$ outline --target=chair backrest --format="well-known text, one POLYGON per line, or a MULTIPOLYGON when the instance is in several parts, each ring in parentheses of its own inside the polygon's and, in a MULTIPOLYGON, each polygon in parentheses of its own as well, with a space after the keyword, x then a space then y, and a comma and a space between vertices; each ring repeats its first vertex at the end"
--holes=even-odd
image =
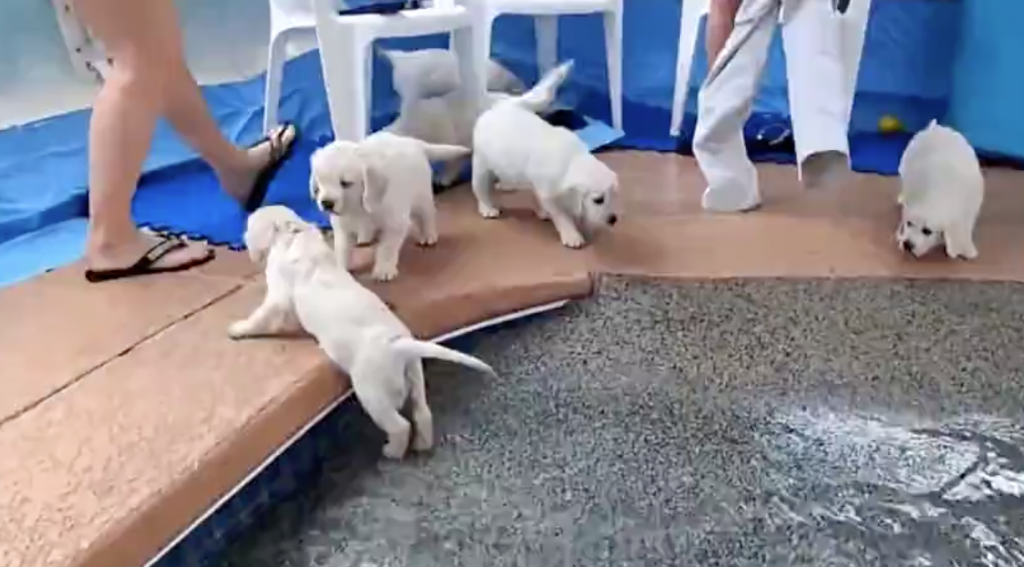
MULTIPOLYGON (((316 13, 321 13, 322 15, 335 14, 353 5, 343 0, 270 0, 271 6, 277 5, 281 7, 288 6, 290 11, 301 12, 307 13, 311 10, 316 13)), ((460 4, 460 0, 421 0, 421 4, 425 7, 432 8, 452 8, 460 4)))

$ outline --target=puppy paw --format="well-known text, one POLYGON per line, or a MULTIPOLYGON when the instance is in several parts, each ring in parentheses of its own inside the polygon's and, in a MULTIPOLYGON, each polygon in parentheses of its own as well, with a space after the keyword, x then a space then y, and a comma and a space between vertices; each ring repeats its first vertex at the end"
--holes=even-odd
POLYGON ((414 451, 421 452, 430 450, 433 446, 433 438, 417 433, 411 445, 411 447, 414 451))
POLYGON ((962 250, 957 251, 952 257, 954 258, 959 257, 968 260, 975 260, 978 256, 978 251, 975 246, 966 247, 962 250))
POLYGON ((427 234, 417 238, 417 244, 422 247, 431 247, 437 244, 439 238, 437 234, 427 234))
POLYGON ((540 220, 547 221, 545 220, 550 220, 550 213, 545 209, 538 207, 535 211, 536 217, 540 220))
POLYGON ((403 458, 406 452, 407 448, 406 444, 399 443, 393 440, 389 440, 384 446, 382 450, 383 457, 398 460, 403 458))
POLYGON ((486 219, 493 219, 498 218, 500 214, 500 210, 496 207, 492 206, 478 205, 478 211, 481 216, 486 219))
POLYGON ((237 340, 242 339, 248 336, 249 332, 249 327, 248 322, 243 320, 244 321, 237 321, 231 324, 228 328, 228 335, 230 339, 237 340))
POLYGON ((580 249, 586 244, 585 239, 579 234, 560 235, 561 243, 566 247, 573 249, 580 249))
POLYGON ((397 266, 391 266, 375 265, 372 271, 372 278, 379 282, 386 282, 394 280, 398 275, 398 271, 397 266))

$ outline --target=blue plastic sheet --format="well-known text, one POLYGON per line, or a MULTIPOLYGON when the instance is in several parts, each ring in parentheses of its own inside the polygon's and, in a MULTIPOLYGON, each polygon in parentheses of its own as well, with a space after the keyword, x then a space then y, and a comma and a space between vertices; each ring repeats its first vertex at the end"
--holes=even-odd
MULTIPOLYGON (((893 114, 911 131, 944 114, 949 98, 963 7, 960 2, 933 0, 874 0, 852 121, 854 163, 859 169, 889 173, 903 148, 898 138, 884 139, 870 136, 882 115, 893 114)), ((0 131, 0 243, 84 214, 86 182, 86 138, 88 111, 76 111, 0 131)), ((634 0, 626 3, 624 43, 625 135, 616 145, 669 151, 676 143, 667 136, 680 11, 680 0, 634 0)), ((0 96, 14 85, 50 72, 48 63, 34 61, 35 57, 57 60, 62 54, 49 6, 32 0, 9 0, 0 11, 0 52, 18 54, 0 61, 0 96)), ((598 16, 570 16, 560 20, 560 55, 577 61, 565 95, 576 102, 575 109, 599 121, 609 122, 602 23, 598 16)), ((265 41, 265 32, 253 33, 251 22, 266 22, 266 2, 180 0, 188 47, 203 43, 202 58, 215 58, 236 41, 214 41, 196 35, 197 31, 238 27, 236 36, 258 47, 265 41)), ((316 52, 292 60, 286 67, 280 116, 297 124, 308 142, 321 142, 330 136, 330 125, 316 52)), ((259 77, 203 89, 214 115, 224 131, 238 143, 251 143, 261 136, 263 82, 259 77)), ((496 21, 495 55, 528 80, 536 78, 533 25, 530 17, 506 16, 496 21)), ((159 217, 150 220, 171 222, 210 202, 193 200, 197 176, 173 182, 148 180, 139 195, 136 210, 147 211, 150 202, 159 202, 159 217)), ((755 112, 763 118, 786 120, 785 63, 779 43, 775 43, 755 112)), ((162 175, 188 171, 197 165, 179 166, 195 157, 164 123, 160 125, 145 169, 150 172, 169 168, 162 175)), ((374 123, 379 126, 396 108, 385 61, 374 62, 374 123)), ((983 108, 991 115, 1020 116, 1019 99, 988 100, 983 108)), ((386 42, 404 48, 444 46, 443 36, 386 42)), ((691 113, 697 87, 705 72, 703 49, 698 48, 691 82, 691 113)), ((1023 124, 1007 125, 995 145, 1002 149, 1023 124)), ((988 33, 1016 34, 1012 29, 999 32, 1020 18, 1005 17, 999 26, 985 28, 988 33)), ((977 120, 972 139, 984 140, 994 128, 977 120)), ((222 55, 236 60, 261 56, 258 51, 222 55)), ((1009 0, 965 0, 975 7, 986 2, 1007 7, 1009 0)), ((282 175, 305 191, 304 177, 282 175)), ((1000 66, 999 74, 1013 74, 1000 66)))
POLYGON ((83 254, 87 223, 86 218, 73 218, 73 219, 56 222, 38 230, 19 236, 0 245, 0 288, 18 283, 79 259, 83 254))
POLYGON ((1024 19, 1024 3, 1017 0, 965 0, 964 9, 959 37, 959 49, 953 69, 954 77, 948 124, 961 131, 974 146, 983 151, 1024 161, 1024 71, 1021 66, 1020 55, 1024 53, 1024 36, 1019 29, 1024 19))

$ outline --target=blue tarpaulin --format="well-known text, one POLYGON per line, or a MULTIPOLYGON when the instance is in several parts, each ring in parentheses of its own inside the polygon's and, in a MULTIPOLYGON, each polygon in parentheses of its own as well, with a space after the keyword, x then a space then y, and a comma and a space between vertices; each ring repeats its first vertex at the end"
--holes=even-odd
MULTIPOLYGON (((972 86, 1022 80, 1008 68, 1014 58, 985 60, 992 65, 970 65, 976 45, 961 46, 960 27, 974 29, 969 42, 981 43, 984 35, 999 35, 1003 42, 1020 42, 1014 30, 1006 28, 1019 19, 1002 14, 1002 23, 979 23, 978 6, 1008 6, 1011 0, 964 0, 973 8, 965 10, 963 2, 938 0, 874 0, 865 46, 851 128, 857 169, 890 173, 902 150, 903 140, 874 136, 880 116, 895 115, 911 131, 945 114, 956 71, 958 100, 975 99, 974 105, 961 104, 956 110, 971 139, 1024 158, 1017 132, 1022 131, 1019 90, 980 101, 972 86)), ((0 129, 0 248, 20 237, 85 214, 87 109, 0 129)), ((667 136, 680 11, 680 0, 628 0, 626 4, 624 57, 625 107, 625 144, 639 148, 673 149, 676 142, 667 136)), ((223 68, 244 67, 253 60, 258 65, 265 53, 266 2, 181 0, 190 61, 223 63, 223 68)), ((69 74, 67 67, 49 3, 11 0, 0 9, 0 50, 17 56, 0 60, 0 97, 46 74, 69 74)), ((560 55, 577 61, 567 89, 583 114, 608 121, 602 23, 601 17, 573 16, 561 18, 560 55)), ((296 122, 308 142, 329 138, 330 126, 316 52, 291 60, 286 69, 280 117, 296 122)), ((135 210, 146 209, 149 201, 159 202, 160 221, 173 223, 179 212, 195 208, 189 197, 194 187, 177 187, 166 179, 175 172, 195 171, 200 166, 179 166, 194 157, 166 125, 161 123, 146 168, 151 172, 178 165, 146 180, 135 210)), ((238 143, 251 143, 261 135, 263 80, 258 77, 205 87, 204 93, 221 128, 238 143)), ((495 56, 529 81, 536 78, 532 20, 517 16, 498 19, 495 35, 495 56)), ((776 42, 755 111, 757 121, 785 123, 788 112, 785 85, 785 60, 776 42)), ((385 62, 375 61, 374 114, 377 125, 396 109, 385 62)), ((42 236, 34 244, 40 257, 67 258, 82 245, 54 238, 52 252, 42 236)), ((706 69, 702 48, 698 50, 690 84, 694 93, 706 69)), ((445 45, 442 37, 395 41, 402 48, 445 45)), ((691 113, 697 97, 689 96, 691 113)), ((0 262, 0 283, 6 267, 0 262)))

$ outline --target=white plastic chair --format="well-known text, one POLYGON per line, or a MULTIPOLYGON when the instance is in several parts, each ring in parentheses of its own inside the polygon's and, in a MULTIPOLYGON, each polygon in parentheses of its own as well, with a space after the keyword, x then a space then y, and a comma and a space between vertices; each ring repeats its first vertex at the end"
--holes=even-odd
POLYGON ((344 15, 339 13, 337 0, 269 0, 271 29, 266 80, 264 128, 266 132, 278 124, 278 110, 287 42, 297 34, 316 34, 332 125, 336 140, 360 140, 368 133, 372 79, 372 43, 382 38, 407 37, 452 32, 455 36, 455 50, 460 60, 460 71, 473 75, 469 67, 476 61, 467 50, 472 48, 469 11, 454 0, 435 0, 427 7, 389 15, 371 14, 344 15))
MULTIPOLYGON (((689 83, 694 53, 699 34, 701 20, 708 14, 708 0, 683 0, 677 56, 674 92, 670 126, 670 132, 673 137, 679 137, 689 91, 689 83)), ((847 91, 851 111, 853 102, 866 30, 870 11, 871 0, 852 0, 846 14, 837 17, 843 18, 843 41, 842 45, 844 62, 847 74, 847 91)), ((824 0, 802 0, 806 1, 826 1, 824 0)))
POLYGON ((604 17, 605 41, 612 120, 616 128, 622 129, 622 47, 623 25, 623 0, 463 0, 473 13, 473 36, 476 46, 472 51, 475 58, 474 73, 476 95, 482 98, 486 89, 486 64, 490 57, 493 22, 498 16, 511 14, 534 16, 539 70, 541 74, 554 68, 558 62, 558 16, 565 15, 602 13, 604 17))

